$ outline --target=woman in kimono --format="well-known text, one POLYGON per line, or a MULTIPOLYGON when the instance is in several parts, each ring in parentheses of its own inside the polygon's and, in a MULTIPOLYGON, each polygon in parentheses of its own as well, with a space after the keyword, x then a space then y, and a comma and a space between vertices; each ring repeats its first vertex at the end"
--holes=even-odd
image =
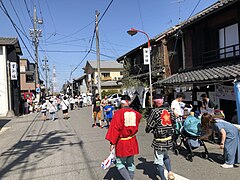
POLYGON ((211 130, 218 131, 221 135, 221 139, 220 148, 225 150, 224 151, 224 157, 225 163, 220 167, 225 168, 233 168, 234 166, 235 165, 240 163, 240 133, 238 129, 232 124, 228 122, 221 119, 217 119, 213 118, 210 114, 205 113, 202 117, 201 122, 203 130, 207 131, 208 133, 204 136, 206 137, 211 134, 211 130))

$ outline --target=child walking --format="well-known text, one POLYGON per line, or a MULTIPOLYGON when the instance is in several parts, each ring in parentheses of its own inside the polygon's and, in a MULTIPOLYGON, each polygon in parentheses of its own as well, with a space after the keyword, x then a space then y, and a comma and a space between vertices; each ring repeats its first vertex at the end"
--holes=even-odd
POLYGON ((114 114, 114 110, 115 110, 111 102, 108 102, 108 106, 107 104, 104 108, 104 112, 106 113, 105 116, 107 123, 107 129, 109 127, 114 114))

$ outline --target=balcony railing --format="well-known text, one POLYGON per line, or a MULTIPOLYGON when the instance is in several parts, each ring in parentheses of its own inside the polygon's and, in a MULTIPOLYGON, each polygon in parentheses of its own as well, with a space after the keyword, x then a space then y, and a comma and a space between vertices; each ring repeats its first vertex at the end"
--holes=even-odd
POLYGON ((229 46, 222 48, 205 52, 202 55, 202 63, 205 63, 203 64, 218 62, 222 60, 223 62, 226 59, 231 59, 235 60, 236 58, 240 56, 240 45, 238 44, 230 46, 229 46))

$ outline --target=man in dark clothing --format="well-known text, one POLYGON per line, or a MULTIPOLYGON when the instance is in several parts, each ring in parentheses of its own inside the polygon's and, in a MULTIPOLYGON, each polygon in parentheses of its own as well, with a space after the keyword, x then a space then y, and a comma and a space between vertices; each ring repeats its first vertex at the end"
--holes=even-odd
POLYGON ((154 136, 154 138, 152 144, 153 149, 154 147, 154 155, 155 159, 154 164, 156 164, 159 171, 159 174, 162 180, 166 180, 166 178, 164 175, 164 167, 163 167, 165 164, 167 171, 168 169, 168 179, 173 180, 174 176, 171 170, 171 166, 169 157, 167 152, 172 146, 172 136, 174 132, 174 130, 172 126, 172 122, 174 119, 174 114, 172 110, 168 107, 164 106, 164 100, 161 94, 156 94, 153 99, 154 99, 155 109, 152 110, 150 115, 147 120, 146 133, 152 132, 154 136))
POLYGON ((140 100, 137 94, 135 94, 135 98, 134 96, 132 103, 131 101, 130 107, 139 112, 140 112, 141 108, 142 110, 142 104, 141 106, 140 100))
POLYGON ((201 95, 202 99, 202 108, 206 110, 210 109, 214 109, 215 107, 215 103, 214 105, 213 101, 208 98, 207 94, 203 94, 201 95))
POLYGON ((93 127, 96 127, 97 126, 96 122, 97 116, 98 118, 99 124, 102 129, 103 127, 101 124, 101 100, 99 94, 96 94, 95 98, 93 99, 92 108, 94 118, 94 122, 93 127))

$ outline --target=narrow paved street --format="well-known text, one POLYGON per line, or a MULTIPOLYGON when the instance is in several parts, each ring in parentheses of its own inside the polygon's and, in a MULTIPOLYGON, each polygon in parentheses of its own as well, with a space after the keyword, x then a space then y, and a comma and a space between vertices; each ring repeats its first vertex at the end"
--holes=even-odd
MULTIPOLYGON (((91 108, 86 108, 79 110, 70 111, 70 120, 63 120, 61 112, 59 112, 57 121, 42 121, 40 115, 32 114, 18 118, 13 119, 4 126, 0 132, 0 179, 8 180, 37 179, 43 179, 74 180, 80 179, 87 180, 110 179, 121 179, 118 173, 114 167, 107 171, 100 169, 101 161, 108 156, 109 143, 104 140, 106 129, 94 128, 91 127, 92 122, 91 117, 91 108)), ((239 168, 231 169, 221 169, 219 162, 216 157, 221 153, 217 146, 208 144, 208 148, 212 161, 199 158, 199 153, 196 153, 193 162, 186 161, 183 155, 176 156, 171 153, 172 167, 174 172, 179 175, 177 179, 184 179, 183 177, 194 180, 207 179, 239 179, 239 168)), ((156 179, 160 178, 156 174, 156 170, 152 164, 153 158, 151 145, 152 135, 147 135, 144 131, 144 121, 139 130, 138 137, 140 148, 140 154, 136 158, 136 167, 137 167, 135 179, 139 180, 150 179, 156 179)), ((197 149, 195 152, 201 152, 201 149, 197 149)))

